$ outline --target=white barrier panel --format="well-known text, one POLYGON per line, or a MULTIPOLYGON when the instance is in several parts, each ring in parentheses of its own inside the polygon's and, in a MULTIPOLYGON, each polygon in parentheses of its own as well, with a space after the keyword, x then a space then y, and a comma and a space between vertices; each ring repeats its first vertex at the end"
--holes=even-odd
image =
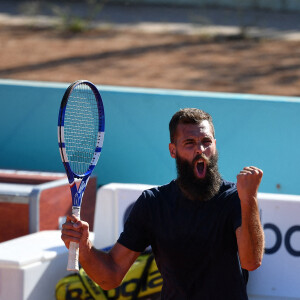
POLYGON ((55 293, 55 286, 59 279, 66 275, 67 250, 60 238, 61 232, 57 231, 44 231, 17 238, 0 244, 0 300, 6 300, 10 299, 19 300, 34 300, 38 299, 49 300, 53 300, 55 293))
POLYGON ((136 201, 143 191, 153 187, 152 185, 138 184, 128 184, 113 183, 102 186, 98 191, 97 194, 94 222, 94 232, 95 236, 94 245, 98 248, 103 248, 114 244, 118 238, 123 229, 124 219, 126 211, 132 203, 136 201))
POLYGON ((300 299, 300 196, 259 193, 258 197, 262 223, 264 228, 265 236, 265 252, 262 264, 260 268, 250 273, 248 288, 249 299, 259 299, 285 300, 300 299))
MULTIPOLYGON (((68 251, 61 239, 61 231, 57 230, 43 231, 31 234, 4 242, 0 243, 0 300, 51 300, 55 299, 55 287, 59 280, 70 273, 66 269, 67 263, 68 251)), ((94 234, 91 233, 90 237, 93 242, 94 234)))

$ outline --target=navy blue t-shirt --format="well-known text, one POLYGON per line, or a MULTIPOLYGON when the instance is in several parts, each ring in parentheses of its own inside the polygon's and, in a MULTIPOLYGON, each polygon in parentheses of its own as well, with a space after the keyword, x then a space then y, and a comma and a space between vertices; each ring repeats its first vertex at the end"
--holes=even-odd
POLYGON ((124 227, 124 230, 117 241, 132 251, 142 252, 150 245, 154 253, 157 265, 163 279, 162 300, 217 300, 221 299, 240 300, 248 299, 246 292, 246 285, 239 262, 238 252, 235 231, 241 224, 241 210, 239 197, 234 183, 223 181, 219 193, 209 201, 203 202, 197 202, 187 199, 182 193, 175 180, 166 185, 144 191, 133 207, 124 227))

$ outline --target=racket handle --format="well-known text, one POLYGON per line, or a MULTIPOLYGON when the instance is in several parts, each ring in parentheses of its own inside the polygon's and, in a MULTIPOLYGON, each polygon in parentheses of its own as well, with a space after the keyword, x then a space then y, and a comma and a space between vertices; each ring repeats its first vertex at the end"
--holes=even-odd
MULTIPOLYGON (((79 271, 79 244, 75 242, 70 242, 69 249, 68 261, 67 268, 68 271, 79 271)), ((76 217, 80 218, 80 207, 77 207, 73 206, 72 209, 72 215, 73 213, 76 217)))

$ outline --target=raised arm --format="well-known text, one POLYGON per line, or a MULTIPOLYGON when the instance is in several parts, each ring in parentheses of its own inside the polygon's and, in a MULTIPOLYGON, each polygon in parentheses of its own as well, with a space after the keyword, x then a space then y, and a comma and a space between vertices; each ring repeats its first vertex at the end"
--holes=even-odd
POLYGON ((260 220, 257 196, 259 186, 263 175, 263 171, 255 167, 245 167, 237 176, 237 189, 241 204, 241 208, 242 224, 236 231, 239 255, 242 268, 246 269, 250 271, 257 269, 261 264, 264 251, 264 235, 260 220))
POLYGON ((108 253, 94 248, 89 238, 89 226, 86 222, 79 220, 74 215, 68 217, 66 222, 63 226, 61 237, 68 249, 71 241, 79 243, 79 259, 82 266, 91 279, 101 286, 103 289, 108 290, 115 288, 119 285, 132 264, 140 254, 140 252, 136 252, 129 249, 118 243, 117 242, 108 253))

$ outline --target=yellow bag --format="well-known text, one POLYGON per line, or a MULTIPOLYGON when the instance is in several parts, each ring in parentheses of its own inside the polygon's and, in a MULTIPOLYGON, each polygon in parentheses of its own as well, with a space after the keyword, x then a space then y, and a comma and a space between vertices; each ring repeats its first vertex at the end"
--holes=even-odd
POLYGON ((95 300, 93 299, 102 300, 107 300, 106 296, 103 291, 99 288, 99 290, 95 291, 97 298, 96 298, 90 294, 89 289, 83 282, 82 279, 82 275, 83 269, 80 269, 79 273, 77 273, 71 274, 63 278, 57 283, 56 288, 55 295, 57 300, 95 300))
POLYGON ((107 291, 102 290, 97 284, 90 279, 82 268, 79 271, 79 273, 73 274, 63 278, 56 284, 56 300, 130 300, 139 299, 156 300, 160 299, 160 294, 162 286, 162 278, 157 268, 157 266, 152 253, 150 254, 141 254, 125 276, 120 286, 114 289, 107 291))

